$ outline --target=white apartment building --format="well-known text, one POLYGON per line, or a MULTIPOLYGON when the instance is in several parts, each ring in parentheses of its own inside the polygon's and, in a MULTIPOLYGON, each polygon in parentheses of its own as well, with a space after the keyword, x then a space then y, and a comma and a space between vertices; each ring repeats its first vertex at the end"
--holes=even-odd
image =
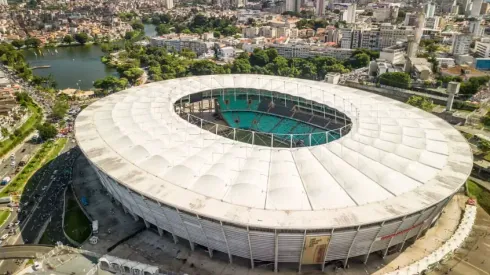
POLYGON ((259 28, 257 27, 247 27, 242 30, 242 34, 244 38, 253 38, 258 36, 259 34, 259 28))
POLYGON ((337 43, 337 45, 340 41, 342 36, 339 30, 337 29, 328 29, 325 34, 325 42, 330 42, 337 43))
POLYGON ((293 38, 298 38, 299 36, 299 29, 295 28, 291 28, 290 31, 290 37, 293 38))
POLYGON ((351 49, 352 45, 352 38, 353 30, 351 29, 340 29, 341 36, 340 47, 344 49, 351 49))
POLYGON ((451 52, 454 55, 465 55, 469 53, 470 45, 472 41, 472 35, 470 34, 454 34, 453 37, 453 41, 452 45, 451 52))
POLYGON ((285 10, 288 11, 300 12, 301 6, 301 0, 286 0, 285 3, 285 10))
POLYGON ((424 27, 427 29, 439 29, 440 19, 440 17, 438 16, 432 16, 434 17, 426 18, 424 27))
POLYGON ((278 54, 286 58, 306 58, 318 56, 324 56, 333 57, 340 60, 344 60, 350 58, 352 54, 353 50, 349 49, 345 49, 329 47, 316 47, 304 44, 272 44, 269 46, 275 48, 278 52, 278 54))
POLYGON ((165 2, 165 7, 168 9, 172 9, 174 6, 174 1, 172 0, 164 0, 165 2))
POLYGON ((484 32, 484 28, 482 25, 482 20, 480 19, 475 20, 469 21, 468 28, 469 32, 473 34, 475 38, 476 37, 480 37, 483 36, 484 32))
POLYGON ((363 29, 354 29, 352 32, 352 42, 351 49, 361 48, 361 43, 363 31, 363 29))
POLYGON ((405 57, 406 53, 405 46, 403 45, 395 45, 390 47, 384 48, 380 51, 380 59, 386 60, 387 61, 392 64, 405 64, 405 57))
POLYGON ((390 24, 382 24, 380 27, 380 37, 379 48, 383 48, 388 47, 395 45, 396 45, 397 42, 402 41, 407 41, 407 37, 414 34, 414 29, 410 27, 402 28, 404 29, 399 29, 394 26, 390 24))
POLYGON ((274 27, 268 26, 264 26, 260 28, 260 35, 266 38, 276 38, 277 36, 277 29, 274 27))
POLYGON ((367 29, 369 30, 364 30, 362 33, 361 39, 360 48, 364 48, 373 50, 377 50, 381 47, 379 47, 380 35, 380 30, 378 29, 367 29))
POLYGON ((356 10, 357 6, 356 4, 352 4, 347 7, 347 10, 344 11, 342 20, 343 19, 347 23, 349 24, 352 24, 356 22, 356 10))
POLYGON ((325 14, 325 2, 327 1, 323 0, 317 0, 315 4, 316 4, 315 7, 316 14, 317 16, 321 16, 325 14))
POLYGON ((416 26, 418 15, 415 13, 406 13, 404 21, 404 26, 416 26))
POLYGON ((291 33, 291 29, 286 27, 278 27, 276 30, 276 37, 290 37, 291 33))
POLYGON ((179 52, 183 49, 189 49, 195 52, 199 56, 207 52, 208 50, 208 44, 196 38, 192 37, 186 38, 188 37, 180 38, 182 39, 177 38, 155 37, 150 38, 150 45, 160 47, 167 47, 167 49, 172 50, 179 52))
POLYGON ((475 44, 475 53, 478 57, 482 58, 486 58, 490 57, 490 39, 488 38, 484 39, 481 40, 483 41, 477 41, 475 44))
POLYGON ((426 18, 430 18, 434 16, 436 7, 432 2, 431 2, 424 4, 424 10, 425 16, 426 18))
POLYGON ((473 0, 472 5, 471 11, 471 15, 472 17, 476 17, 480 16, 482 6, 483 2, 483 0, 473 0))

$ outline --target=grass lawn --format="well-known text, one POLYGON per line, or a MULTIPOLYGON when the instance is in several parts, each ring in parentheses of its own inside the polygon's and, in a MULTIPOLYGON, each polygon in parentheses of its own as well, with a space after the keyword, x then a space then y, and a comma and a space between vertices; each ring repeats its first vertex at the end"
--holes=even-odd
MULTIPOLYGON (((70 196, 67 196, 66 210, 65 215, 64 225, 64 229, 67 235, 72 239, 79 243, 83 243, 90 235, 91 231, 91 224, 90 220, 86 217, 84 213, 80 208, 74 197, 70 196)), ((70 190, 66 192, 71 192, 70 190)))
POLYGON ((26 184, 29 179, 37 170, 50 161, 56 157, 61 151, 67 142, 67 138, 62 138, 55 141, 49 141, 43 144, 42 146, 24 167, 20 173, 14 177, 14 178, 0 193, 0 197, 6 196, 11 193, 19 195, 23 190, 26 184))
POLYGON ((4 156, 6 154, 12 149, 19 144, 34 130, 36 126, 42 119, 42 110, 38 106, 33 103, 28 103, 27 107, 30 111, 31 115, 26 121, 19 129, 21 134, 18 136, 12 136, 5 140, 0 143, 0 156, 4 156))
POLYGON ((470 197, 475 198, 476 198, 479 205, 488 213, 490 213, 490 192, 483 188, 473 181, 469 179, 467 182, 468 194, 469 192, 470 197))
POLYGON ((4 223, 8 218, 10 215, 10 211, 2 211, 4 210, 0 211, 0 226, 4 224, 4 223))

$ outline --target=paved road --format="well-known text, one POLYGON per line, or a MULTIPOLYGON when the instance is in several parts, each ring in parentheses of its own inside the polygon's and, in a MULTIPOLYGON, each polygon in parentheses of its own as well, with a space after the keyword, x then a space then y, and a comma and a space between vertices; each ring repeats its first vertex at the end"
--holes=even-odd
POLYGON ((36 255, 43 254, 47 253, 53 249, 53 247, 45 246, 22 245, 17 245, 19 246, 8 246, 0 247, 0 259, 11 259, 18 258, 22 259, 31 258, 36 258, 36 255))
MULTIPOLYGON (((13 244, 17 245, 22 244, 32 244, 40 237, 42 229, 46 220, 52 218, 53 222, 48 225, 49 230, 51 227, 58 228, 57 236, 57 240, 68 243, 64 238, 61 229, 61 217, 63 210, 63 192, 70 180, 73 163, 79 153, 79 149, 74 149, 75 144, 70 140, 57 158, 47 164, 37 171, 29 181, 20 200, 21 210, 18 217, 21 222, 21 232, 14 236, 9 237, 7 244, 13 244)), ((0 263, 0 274, 7 272, 13 272, 19 268, 19 262, 12 260, 5 260, 0 263)))
MULTIPOLYGON (((1 179, 7 176, 13 178, 15 171, 16 173, 16 168, 23 168, 19 166, 19 162, 21 161, 24 156, 29 155, 32 157, 34 151, 35 151, 39 148, 40 144, 36 144, 31 142, 32 141, 27 141, 20 146, 17 150, 6 155, 2 160, 0 166, 0 175, 1 179), (14 154, 13 160, 15 161, 15 166, 12 166, 11 163, 12 159, 11 154, 14 154)), ((0 187, 3 188, 3 186, 0 187)))

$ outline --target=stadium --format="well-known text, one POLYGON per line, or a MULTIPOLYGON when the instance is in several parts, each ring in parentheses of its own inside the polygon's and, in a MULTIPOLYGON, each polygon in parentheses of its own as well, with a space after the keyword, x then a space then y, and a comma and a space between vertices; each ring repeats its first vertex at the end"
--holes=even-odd
POLYGON ((268 263, 277 271, 281 265, 316 265, 323 270, 326 264, 339 261, 344 265, 354 259, 366 262, 373 253, 382 256, 402 250, 421 236, 436 221, 447 202, 463 186, 472 169, 472 153, 464 137, 450 125, 435 116, 403 103, 378 95, 346 87, 306 80, 262 75, 208 75, 168 80, 131 88, 100 99, 83 110, 76 119, 75 128, 78 145, 97 172, 105 188, 125 210, 162 234, 169 234, 177 241, 188 242, 191 248, 202 247, 212 256, 217 252, 226 254, 229 261, 247 259, 252 267, 268 263))

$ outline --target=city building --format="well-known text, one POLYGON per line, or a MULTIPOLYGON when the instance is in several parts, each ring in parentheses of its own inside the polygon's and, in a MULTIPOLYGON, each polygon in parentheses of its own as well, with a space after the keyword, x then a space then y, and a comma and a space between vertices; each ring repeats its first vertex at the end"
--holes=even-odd
POLYGON ((405 64, 405 62, 406 48, 404 44, 399 44, 401 45, 396 45, 389 47, 383 48, 380 52, 380 59, 388 61, 389 63, 397 65, 398 64, 405 64))
POLYGON ((483 0, 473 0, 472 5, 471 12, 471 16, 474 17, 479 17, 481 13, 482 3, 483 5, 483 0))
POLYGON ((431 3, 433 2, 429 2, 424 5, 424 11, 426 18, 430 18, 434 16, 436 8, 435 4, 431 3))
POLYGON ((351 24, 355 23, 356 21, 356 11, 357 5, 355 4, 352 4, 348 5, 346 10, 343 13, 343 19, 346 23, 351 24))
POLYGON ((453 41, 451 49, 451 53, 454 55, 465 55, 469 53, 470 45, 472 41, 472 35, 470 34, 465 33, 462 33, 458 34, 454 34, 453 37, 453 41))
POLYGON ((406 13, 405 16, 404 22, 404 26, 416 26, 417 20, 417 13, 406 13))
POLYGON ((490 56, 490 38, 482 38, 482 40, 480 41, 476 41, 474 51, 475 49, 475 54, 477 57, 484 58, 489 58, 490 56))
POLYGON ((179 52, 183 49, 189 49, 195 52, 199 56, 207 52, 212 47, 212 43, 204 42, 199 39, 195 37, 185 37, 181 38, 169 36, 170 37, 152 37, 150 40, 150 45, 158 47, 166 47, 170 50, 174 50, 179 52))
POLYGON ((276 49, 279 55, 288 58, 306 58, 318 56, 322 56, 333 57, 340 60, 344 60, 348 59, 352 56, 353 50, 349 49, 345 49, 332 47, 326 47, 312 46, 304 44, 270 44, 269 46, 276 49))
POLYGON ((165 7, 168 9, 172 9, 174 6, 174 1, 172 0, 165 0, 165 7))
POLYGON ((468 31, 475 37, 479 37, 483 36, 484 32, 484 26, 482 25, 483 21, 482 19, 476 19, 476 18, 474 19, 469 21, 468 26, 468 31))
POLYGON ((285 10, 288 11, 300 12, 301 8, 301 0, 285 0, 284 5, 285 3, 285 10))
POLYGON ((244 38, 253 38, 258 36, 260 31, 261 30, 257 27, 247 27, 242 29, 242 34, 244 38))
POLYGON ((429 29, 439 29, 440 21, 440 17, 438 16, 432 16, 434 17, 426 18, 425 23, 425 24, 424 28, 429 29))
MULTIPOLYGON (((147 228, 155 228, 160 235, 169 234, 177 241, 184 239, 192 251, 197 245, 205 247, 210 257, 248 260, 252 269, 256 263, 271 263, 275 272, 285 265, 296 264, 299 272, 304 264, 324 270, 327 263, 339 260, 347 268, 350 259, 361 256, 367 263, 371 254, 378 253, 385 257, 391 252, 397 252, 414 242, 436 223, 444 207, 464 185, 473 167, 473 157, 470 146, 457 130, 440 118, 395 100, 350 88, 314 81, 273 76, 236 74, 232 75, 208 75, 174 79, 136 87, 100 99, 81 111, 75 122, 75 138, 80 149, 96 172, 104 188, 119 205, 136 220, 142 220, 147 228), (290 141, 293 136, 268 138, 274 143, 261 143, 260 133, 242 129, 245 121, 225 129, 222 124, 214 127, 200 117, 199 108, 204 102, 212 112, 225 108, 235 110, 243 106, 250 114, 265 104, 265 110, 284 113, 287 117, 298 116, 298 121, 329 121, 334 128, 342 120, 340 134, 326 143, 327 130, 321 131, 325 143, 311 147, 290 141), (270 105, 272 95, 285 99, 285 106, 270 105), (297 113, 292 111, 301 98, 304 102, 297 113), (251 138, 241 139, 245 130, 251 138), (357 126, 350 127, 355 118, 357 126), (239 129, 242 135, 233 135, 239 129)), ((303 139, 314 140, 313 133, 304 132, 303 139)))
POLYGON ((316 4, 315 8, 317 16, 323 16, 325 12, 325 0, 317 0, 315 4, 316 4))

